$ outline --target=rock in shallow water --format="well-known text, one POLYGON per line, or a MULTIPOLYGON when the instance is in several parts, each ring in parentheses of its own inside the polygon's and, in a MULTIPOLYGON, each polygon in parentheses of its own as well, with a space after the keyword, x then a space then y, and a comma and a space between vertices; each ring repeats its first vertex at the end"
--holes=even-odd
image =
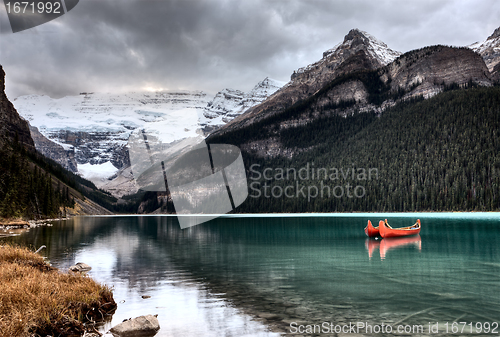
POLYGON ((109 330, 114 336, 119 337, 142 337, 153 336, 157 333, 160 328, 159 323, 156 316, 150 315, 146 315, 131 319, 119 324, 109 330))
POLYGON ((79 262, 75 265, 70 267, 69 270, 75 272, 87 272, 91 270, 92 268, 88 265, 84 263, 80 262, 79 262))

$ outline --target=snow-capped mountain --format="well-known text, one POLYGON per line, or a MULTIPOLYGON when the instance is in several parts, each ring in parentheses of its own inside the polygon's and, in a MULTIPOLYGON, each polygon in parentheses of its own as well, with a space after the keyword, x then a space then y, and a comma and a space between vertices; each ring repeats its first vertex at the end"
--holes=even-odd
MULTIPOLYGON (((189 137, 199 137, 210 130, 216 129, 248 108, 263 101, 285 83, 266 78, 247 93, 236 90, 226 89, 220 92, 213 98, 206 93, 197 91, 159 92, 135 92, 123 94, 97 93, 82 93, 76 96, 69 96, 58 99, 54 99, 47 96, 29 95, 18 97, 13 102, 20 115, 30 122, 32 126, 38 129, 39 151, 43 146, 45 154, 50 156, 57 152, 57 157, 52 158, 68 168, 78 172, 101 187, 107 187, 109 178, 124 173, 131 177, 126 168, 130 166, 127 147, 128 139, 132 131, 138 128, 145 129, 156 134, 163 143, 171 143, 189 137), (70 155, 63 159, 59 151, 48 149, 50 143, 47 139, 64 148, 70 155), (77 171, 74 164, 75 159, 77 164, 77 171), (67 162, 69 157, 73 163, 67 162)), ((128 185, 127 192, 134 192, 128 185)))
POLYGON ((357 29, 352 29, 344 38, 343 42, 324 52, 322 59, 314 63, 296 70, 292 76, 292 80, 296 78, 301 74, 306 73, 313 72, 326 66, 331 69, 335 68, 346 60, 346 59, 362 50, 366 52, 375 63, 374 68, 386 65, 395 60, 401 53, 391 49, 383 42, 377 39, 373 36, 364 31, 357 29))
POLYGON ((77 96, 69 96, 58 99, 53 99, 47 96, 28 95, 19 97, 14 100, 15 107, 23 117, 39 130, 42 135, 69 151, 73 151, 78 165, 78 171, 88 178, 102 178, 113 175, 117 170, 129 164, 125 147, 132 130, 146 127, 150 130, 157 130, 164 142, 171 142, 181 138, 197 136, 198 118, 209 101, 209 96, 202 92, 135 92, 124 94, 84 93, 77 96))
MULTIPOLYGON (((310 153, 313 159, 313 149, 325 139, 318 138, 314 144, 310 142, 301 143, 301 133, 315 132, 315 128, 308 125, 317 125, 332 116, 340 116, 345 117, 364 112, 383 114, 389 108, 403 101, 410 102, 411 97, 429 98, 451 86, 466 86, 470 83, 480 86, 491 86, 493 82, 489 71, 481 55, 468 48, 438 45, 425 47, 410 51, 401 55, 366 33, 355 29, 347 34, 342 43, 324 53, 321 60, 294 72, 289 83, 262 103, 248 110, 210 135, 209 141, 216 143, 234 137, 236 143, 242 151, 265 160, 273 158, 289 160, 298 154, 310 153), (297 132, 294 143, 284 142, 282 135, 297 132)), ((488 47, 492 47, 491 41, 500 35, 500 29, 490 39, 488 47)), ((334 132, 324 137, 339 137, 334 132)))
POLYGON ((268 78, 266 78, 257 84, 253 89, 246 93, 239 90, 225 89, 217 93, 213 100, 209 102, 203 114, 205 118, 204 120, 200 121, 202 126, 220 126, 230 121, 248 109, 262 102, 286 84, 287 83, 268 78))
MULTIPOLYGON (((343 42, 324 52, 322 58, 318 61, 294 71, 291 75, 291 80, 274 94, 260 104, 246 110, 246 112, 224 125, 218 132, 224 133, 228 130, 235 129, 258 121, 267 117, 271 114, 277 114, 299 101, 312 95, 336 78, 344 74, 359 70, 374 70, 386 65, 395 60, 401 53, 391 49, 384 43, 367 33, 358 29, 352 29, 344 38, 343 42)), ((352 97, 346 97, 346 99, 358 99, 355 88, 351 88, 353 93, 352 97)))
POLYGON ((352 49, 356 50, 357 46, 365 45, 367 51, 373 58, 378 60, 383 66, 395 60, 402 53, 391 49, 383 42, 366 32, 358 29, 352 29, 345 37, 343 43, 339 44, 333 48, 324 52, 323 54, 323 58, 327 57, 333 54, 342 55, 347 49, 352 49), (360 42, 356 39, 362 40, 360 42))
POLYGON ((492 35, 485 40, 481 42, 477 42, 468 46, 470 48, 482 56, 490 72, 494 78, 500 79, 500 27, 494 31, 492 35))

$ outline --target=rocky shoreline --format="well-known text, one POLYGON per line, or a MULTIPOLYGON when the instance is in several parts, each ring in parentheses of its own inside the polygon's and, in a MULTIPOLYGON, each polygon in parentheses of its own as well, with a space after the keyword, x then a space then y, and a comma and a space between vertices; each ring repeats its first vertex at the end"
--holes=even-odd
POLYGON ((51 221, 61 221, 71 219, 66 217, 66 218, 43 219, 37 220, 10 219, 0 219, 0 237, 16 236, 32 228, 43 226, 52 226, 51 221))

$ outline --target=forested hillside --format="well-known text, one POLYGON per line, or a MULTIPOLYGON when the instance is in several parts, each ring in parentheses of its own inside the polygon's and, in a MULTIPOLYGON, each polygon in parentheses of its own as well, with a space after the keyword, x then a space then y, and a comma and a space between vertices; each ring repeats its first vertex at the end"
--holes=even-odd
POLYGON ((0 220, 17 218, 32 219, 38 219, 75 214, 111 214, 110 210, 117 211, 133 212, 137 209, 139 202, 134 200, 118 204, 116 199, 107 192, 97 189, 93 183, 68 171, 54 161, 45 157, 35 150, 34 144, 30 134, 28 123, 20 117, 16 110, 5 94, 5 73, 0 65, 0 220))
MULTIPOLYGON (((297 212, 392 211, 499 211, 500 204, 500 87, 459 89, 450 86, 448 90, 428 100, 418 99, 401 103, 387 110, 379 117, 371 113, 357 113, 350 117, 326 116, 301 126, 287 128, 274 133, 280 143, 288 147, 296 147, 292 160, 282 156, 274 157, 264 157, 244 151, 245 166, 250 187, 248 199, 238 208, 237 212, 297 212), (297 175, 302 168, 302 176, 297 175)), ((227 135, 208 139, 213 143, 231 143, 231 138, 227 135)), ((240 132, 251 138, 258 139, 262 132, 256 129, 240 132)), ((236 136, 233 144, 240 146, 247 140, 236 136)))
POLYGON ((28 155, 29 152, 16 140, 12 145, 3 147, 0 151, 1 182, 0 195, 0 216, 6 218, 16 218, 20 217, 29 218, 52 217, 60 215, 60 207, 73 207, 75 203, 73 195, 70 194, 68 186, 62 184, 58 179, 56 184, 52 177, 48 172, 41 169, 28 159, 33 158, 34 154, 28 155))

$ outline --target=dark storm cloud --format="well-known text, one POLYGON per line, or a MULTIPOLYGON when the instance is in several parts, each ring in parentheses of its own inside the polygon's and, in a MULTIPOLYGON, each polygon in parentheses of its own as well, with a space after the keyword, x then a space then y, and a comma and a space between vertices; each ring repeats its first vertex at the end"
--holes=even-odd
POLYGON ((196 89, 214 92, 226 87, 248 90, 260 80, 267 76, 286 82, 294 69, 304 66, 321 58, 322 52, 340 42, 350 29, 359 28, 368 32, 386 43, 395 50, 405 51, 437 43, 464 45, 486 38, 500 23, 500 10, 495 1, 436 1, 425 0, 406 2, 360 0, 356 1, 270 0, 231 1, 227 0, 156 0, 82 0, 71 12, 49 23, 24 32, 11 34, 3 7, 0 16, 0 61, 7 73, 7 91, 10 97, 33 93, 58 97, 85 91, 105 91, 142 90, 146 87, 172 89, 196 89))

